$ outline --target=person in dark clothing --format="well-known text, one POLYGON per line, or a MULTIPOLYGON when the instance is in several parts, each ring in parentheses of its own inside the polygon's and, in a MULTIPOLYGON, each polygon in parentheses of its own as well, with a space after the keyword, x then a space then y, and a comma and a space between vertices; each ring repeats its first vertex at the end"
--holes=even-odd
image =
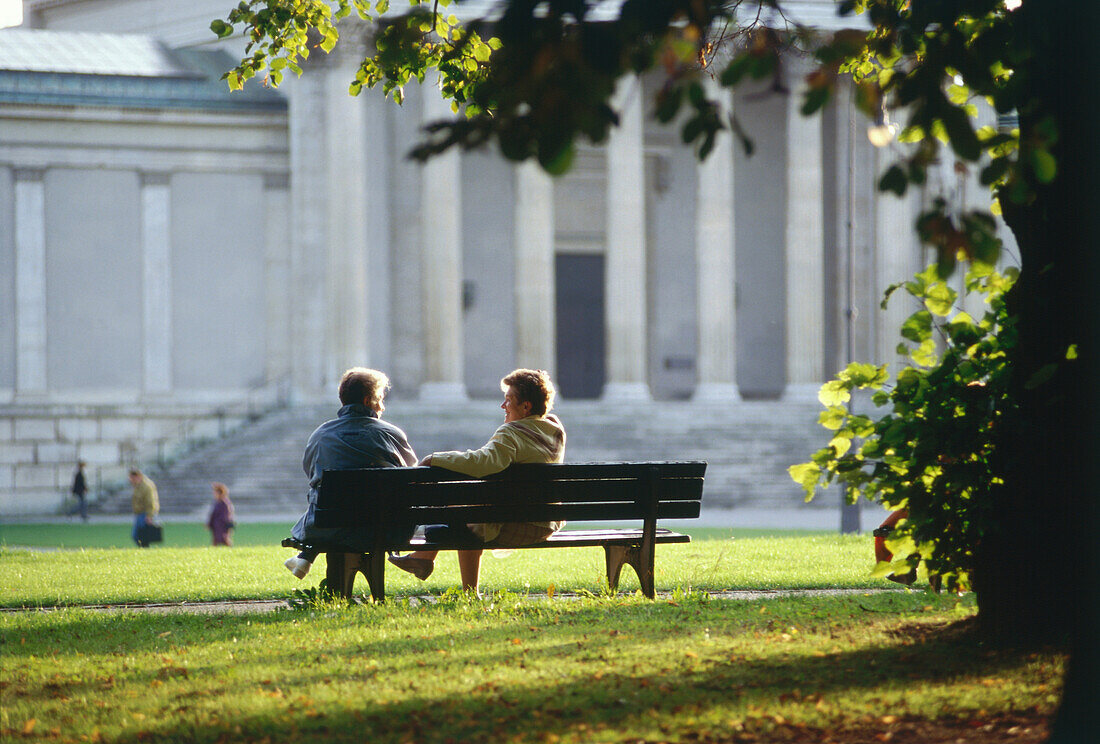
POLYGON ((212 534, 212 545, 217 546, 232 546, 232 541, 230 533, 235 527, 235 515, 232 503, 229 498, 227 485, 216 481, 212 486, 214 497, 207 523, 208 528, 212 534))
POLYGON ((83 461, 78 461, 77 466, 77 470, 74 476, 71 492, 76 498, 78 503, 78 511, 83 521, 87 522, 88 520, 86 497, 88 491, 84 469, 87 464, 83 461))
MULTIPOLYGON (((333 470, 381 467, 416 466, 417 458, 401 429, 380 419, 384 407, 384 395, 390 384, 388 377, 382 372, 361 367, 354 367, 346 371, 341 378, 338 393, 341 405, 336 418, 321 425, 312 434, 307 443, 303 459, 303 469, 309 481, 308 503, 306 511, 291 530, 291 536, 302 542, 330 538, 338 532, 339 528, 318 528, 313 525, 319 488, 324 470, 333 470)), ((310 551, 303 551, 283 564, 300 580, 308 573, 318 553, 310 551)))

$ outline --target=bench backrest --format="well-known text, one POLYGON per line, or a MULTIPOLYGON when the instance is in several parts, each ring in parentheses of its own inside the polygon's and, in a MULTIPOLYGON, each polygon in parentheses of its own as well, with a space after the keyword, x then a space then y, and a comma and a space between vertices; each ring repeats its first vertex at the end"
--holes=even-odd
POLYGON ((351 522, 429 524, 450 522, 599 521, 699 517, 706 462, 639 462, 635 463, 539 464, 514 465, 503 472, 480 480, 435 467, 410 467, 325 471, 319 492, 315 524, 319 527, 347 527, 351 522))

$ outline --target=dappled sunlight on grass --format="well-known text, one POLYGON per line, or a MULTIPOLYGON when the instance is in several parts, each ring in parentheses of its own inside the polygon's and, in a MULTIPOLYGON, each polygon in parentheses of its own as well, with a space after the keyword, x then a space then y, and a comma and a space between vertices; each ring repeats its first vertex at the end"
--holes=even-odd
MULTIPOLYGON (((297 581, 281 564, 292 552, 276 546, 225 548, 205 547, 161 547, 150 549, 97 549, 38 552, 7 548, 0 551, 5 580, 0 589, 0 606, 42 606, 114 603, 288 598, 294 589, 314 586, 324 577, 325 563, 322 557, 304 581, 297 581)), ((696 589, 711 592, 739 589, 894 587, 886 581, 867 577, 872 564, 869 538, 837 535, 814 535, 798 537, 736 537, 657 547, 656 582, 658 591, 696 589)), ((486 554, 481 583, 484 591, 507 590, 518 594, 581 591, 600 595, 607 589, 601 548, 576 548, 565 550, 519 550, 500 560, 486 554)), ((440 553, 435 573, 425 583, 391 567, 386 573, 387 594, 396 597, 427 593, 439 594, 460 584, 455 554, 440 553)), ((630 594, 638 590, 638 579, 628 567, 621 578, 620 592, 630 594)), ((367 592, 366 580, 359 576, 356 591, 367 592)))
POLYGON ((545 600, 500 591, 479 601, 451 592, 430 603, 408 598, 381 605, 318 604, 311 608, 241 616, 118 614, 78 610, 0 615, 5 662, 1 677, 5 700, 0 727, 5 735, 19 731, 33 718, 38 733, 56 731, 59 740, 99 735, 110 741, 181 740, 212 743, 223 739, 286 742, 315 738, 338 742, 551 741, 588 742, 719 737, 788 725, 834 727, 889 711, 901 716, 972 716, 978 711, 1053 710, 1062 664, 1060 655, 985 652, 964 633, 935 633, 940 626, 960 627, 974 612, 972 600, 910 592, 838 597, 805 597, 745 602, 710 599, 694 591, 654 602, 634 597, 545 600))

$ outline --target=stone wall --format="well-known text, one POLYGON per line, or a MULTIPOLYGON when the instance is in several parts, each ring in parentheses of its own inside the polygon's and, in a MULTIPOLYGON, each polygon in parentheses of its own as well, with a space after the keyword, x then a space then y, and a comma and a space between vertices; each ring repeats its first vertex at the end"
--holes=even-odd
POLYGON ((201 443, 221 437, 260 415, 266 406, 252 403, 213 407, 155 407, 140 405, 75 406, 71 405, 0 405, 0 513, 3 517, 56 514, 65 507, 78 460, 85 460, 90 501, 125 486, 127 470, 134 465, 144 468, 161 466, 201 443))

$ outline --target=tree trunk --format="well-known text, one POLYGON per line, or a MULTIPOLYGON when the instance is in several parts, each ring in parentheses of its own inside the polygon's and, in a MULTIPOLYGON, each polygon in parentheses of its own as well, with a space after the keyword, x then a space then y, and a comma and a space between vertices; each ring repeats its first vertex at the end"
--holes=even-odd
POLYGON ((1098 524, 1098 448, 1096 360, 1100 342, 1096 285, 1100 274, 1098 171, 1095 124, 1095 41, 1089 38, 1099 19, 1095 3, 1031 0, 1020 9, 1023 47, 1032 53, 1022 82, 1035 105, 1019 112, 1022 143, 1042 134, 1044 116, 1055 120, 1059 137, 1052 149, 1058 169, 1054 182, 1036 187, 1036 200, 1026 205, 1005 205, 1005 218, 1020 243, 1022 276, 1009 301, 1018 319, 1019 341, 1013 357, 1012 395, 1020 404, 1018 420, 1002 430, 1001 454, 1005 459, 1006 484, 993 493, 997 521, 978 549, 975 581, 979 604, 979 625, 986 640, 1014 645, 1072 641, 1071 673, 1067 677, 1063 705, 1053 728, 1053 741, 1076 742, 1095 734, 1097 570, 1094 535, 1098 524), (1036 384, 1050 364, 1058 364, 1058 371, 1043 384, 1036 384), (1076 343, 1079 358, 1067 361, 1065 352, 1076 343))

